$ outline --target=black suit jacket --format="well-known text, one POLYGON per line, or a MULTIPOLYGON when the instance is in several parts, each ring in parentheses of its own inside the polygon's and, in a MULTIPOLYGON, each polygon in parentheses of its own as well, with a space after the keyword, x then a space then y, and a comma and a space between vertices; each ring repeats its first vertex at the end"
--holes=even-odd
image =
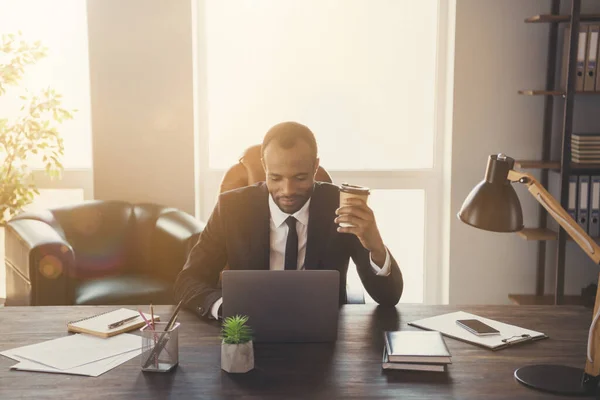
MULTIPOLYGON (((270 269, 270 214, 268 202, 269 194, 265 182, 222 193, 210 218, 198 241, 191 251, 184 267, 177 278, 174 291, 177 301, 184 299, 186 307, 203 316, 207 316, 213 303, 221 297, 219 285, 220 273, 227 264, 231 270, 251 270, 270 269)), ((383 305, 396 305, 403 291, 403 281, 401 272, 395 260, 391 256, 391 273, 387 276, 377 276, 370 264, 369 252, 363 247, 355 235, 338 233, 334 222, 336 210, 339 206, 339 188, 329 183, 316 182, 309 207, 309 221, 307 231, 307 243, 305 259, 305 269, 334 269, 340 271, 340 303, 346 303, 346 277, 350 256, 356 265, 358 273, 365 288, 374 300, 383 305)))

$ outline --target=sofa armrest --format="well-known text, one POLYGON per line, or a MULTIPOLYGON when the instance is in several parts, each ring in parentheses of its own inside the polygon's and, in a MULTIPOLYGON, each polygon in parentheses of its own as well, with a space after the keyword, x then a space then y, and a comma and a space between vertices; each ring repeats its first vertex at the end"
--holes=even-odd
POLYGON ((6 306, 25 305, 72 305, 73 289, 70 283, 70 274, 74 271, 75 263, 75 256, 72 248, 53 227, 42 221, 31 219, 18 219, 10 221, 6 226, 5 233, 5 259, 7 282, 6 306))
POLYGON ((183 267, 190 251, 197 241, 200 234, 206 225, 183 211, 170 208, 161 213, 157 219, 154 231, 151 240, 151 256, 150 261, 152 265, 153 274, 163 280, 174 283, 177 276, 183 267))

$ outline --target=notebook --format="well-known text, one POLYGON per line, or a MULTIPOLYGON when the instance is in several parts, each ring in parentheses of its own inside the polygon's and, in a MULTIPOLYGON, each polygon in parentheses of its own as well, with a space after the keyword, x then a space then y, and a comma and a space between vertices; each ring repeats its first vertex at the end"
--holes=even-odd
POLYGON ((439 315, 407 323, 409 325, 429 330, 437 331, 446 336, 493 350, 499 350, 515 344, 549 338, 544 333, 531 330, 482 317, 461 311, 439 315), (478 319, 488 325, 500 331, 500 335, 478 336, 459 326, 456 321, 463 319, 478 319))
MULTIPOLYGON (((75 321, 68 322, 67 327, 69 332, 84 333, 106 338, 136 329, 145 325, 145 322, 138 311, 124 308, 119 308, 121 309, 106 312, 88 317, 75 321), (115 328, 109 329, 108 325, 134 316, 138 317, 115 328)), ((145 318, 151 320, 151 315, 144 313, 145 318)), ((158 315, 154 315, 155 322, 160 319, 158 315)))
POLYGON ((445 364, 430 364, 408 363, 404 363, 390 362, 388 356, 385 346, 384 347, 382 364, 382 368, 386 370, 405 370, 422 371, 426 371, 445 372, 445 364))
POLYGON ((398 362, 444 364, 451 363, 451 356, 441 333, 433 331, 429 332, 419 331, 385 331, 384 336, 385 348, 389 361, 394 363, 398 362))

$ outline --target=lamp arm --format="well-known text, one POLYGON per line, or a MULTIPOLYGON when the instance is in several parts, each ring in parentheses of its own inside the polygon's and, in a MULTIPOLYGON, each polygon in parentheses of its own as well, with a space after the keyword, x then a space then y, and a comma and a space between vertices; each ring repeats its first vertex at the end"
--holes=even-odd
MULTIPOLYGON (((577 223, 571 216, 561 205, 532 175, 512 170, 508 172, 508 180, 512 182, 518 182, 526 185, 529 191, 534 197, 552 216, 560 225, 575 241, 596 264, 600 264, 600 247, 577 223)), ((600 341, 600 333, 595 333, 595 327, 597 322, 600 317, 600 275, 599 280, 594 309, 594 317, 589 332, 588 336, 587 357, 585 370, 586 374, 595 377, 600 376, 600 346, 594 345, 600 341), (594 354, 592 358, 592 350, 594 354)))

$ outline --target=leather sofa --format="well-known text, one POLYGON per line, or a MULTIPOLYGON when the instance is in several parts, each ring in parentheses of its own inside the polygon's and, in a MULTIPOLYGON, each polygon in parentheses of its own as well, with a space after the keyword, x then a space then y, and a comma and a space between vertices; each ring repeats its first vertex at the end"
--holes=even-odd
POLYGON ((5 257, 7 288, 6 306, 29 305, 80 305, 173 304, 172 288, 176 277, 183 266, 191 249, 205 225, 188 214, 177 209, 154 204, 132 204, 121 201, 91 201, 77 205, 47 210, 40 212, 22 213, 8 222, 5 231, 5 257))

